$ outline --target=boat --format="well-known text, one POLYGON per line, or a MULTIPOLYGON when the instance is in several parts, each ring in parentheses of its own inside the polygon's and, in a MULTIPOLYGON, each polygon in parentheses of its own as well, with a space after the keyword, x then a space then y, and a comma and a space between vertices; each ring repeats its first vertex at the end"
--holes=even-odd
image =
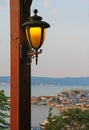
POLYGON ((48 122, 47 118, 46 120, 45 118, 44 122, 40 123, 40 125, 42 128, 43 130, 45 127, 45 126, 48 122))

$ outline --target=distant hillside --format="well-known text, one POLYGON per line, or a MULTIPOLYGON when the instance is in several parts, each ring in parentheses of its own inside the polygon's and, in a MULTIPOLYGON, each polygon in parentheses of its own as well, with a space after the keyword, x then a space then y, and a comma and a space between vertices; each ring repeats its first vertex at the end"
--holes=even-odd
MULTIPOLYGON (((54 78, 40 77, 32 77, 32 83, 33 87, 35 85, 41 85, 42 84, 47 85, 54 84, 52 85, 57 85, 66 86, 67 85, 72 86, 76 85, 77 86, 88 86, 89 84, 89 77, 80 77, 70 78, 72 77, 66 78, 54 78)), ((6 77, 0 77, 0 83, 10 83, 10 77, 8 76, 6 77)))
POLYGON ((0 83, 8 83, 9 85, 10 81, 10 77, 8 76, 0 76, 0 83))
POLYGON ((89 77, 84 77, 70 78, 54 78, 40 77, 32 77, 32 85, 37 85, 44 84, 45 85, 46 84, 50 85, 51 84, 64 86, 67 85, 73 86, 71 85, 75 86, 73 85, 82 86, 88 86, 89 84, 89 77))

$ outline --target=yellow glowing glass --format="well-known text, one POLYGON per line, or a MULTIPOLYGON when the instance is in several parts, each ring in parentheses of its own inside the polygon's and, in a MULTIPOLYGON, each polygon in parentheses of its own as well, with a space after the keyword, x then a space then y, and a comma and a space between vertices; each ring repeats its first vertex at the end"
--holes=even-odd
POLYGON ((32 28, 26 29, 26 36, 27 36, 27 40, 28 40, 29 44, 32 44, 32 46, 33 48, 38 49, 42 45, 45 39, 45 36, 46 36, 46 29, 43 29, 43 37, 42 37, 42 43, 41 43, 41 36, 42 36, 41 32, 42 33, 42 29, 40 27, 32 27, 32 28), (30 35, 30 36, 29 36, 30 35), (41 45, 40 44, 41 44, 41 45))
POLYGON ((30 40, 29 33, 29 29, 26 29, 26 36, 29 44, 30 44, 30 40))
POLYGON ((43 45, 46 35, 46 29, 44 29, 43 36, 42 43, 43 45))

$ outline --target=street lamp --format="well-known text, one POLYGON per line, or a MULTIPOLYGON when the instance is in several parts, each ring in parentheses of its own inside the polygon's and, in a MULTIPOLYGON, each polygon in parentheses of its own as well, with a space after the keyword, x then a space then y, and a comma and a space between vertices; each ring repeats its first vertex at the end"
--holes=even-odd
POLYGON ((27 57, 27 62, 31 63, 31 58, 35 56, 36 60, 36 64, 37 66, 38 58, 38 54, 39 54, 43 51, 40 49, 44 42, 46 34, 46 28, 49 28, 50 26, 47 22, 43 21, 42 22, 42 17, 37 15, 38 11, 36 8, 34 11, 34 16, 31 16, 29 19, 29 20, 22 24, 22 27, 25 27, 26 35, 28 43, 28 48, 26 52, 25 50, 25 54, 22 54, 26 56, 24 57, 27 57))

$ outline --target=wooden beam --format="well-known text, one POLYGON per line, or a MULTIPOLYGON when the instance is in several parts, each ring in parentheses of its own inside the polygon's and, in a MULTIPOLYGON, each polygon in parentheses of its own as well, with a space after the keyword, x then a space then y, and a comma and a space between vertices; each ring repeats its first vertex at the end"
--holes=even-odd
POLYGON ((11 58, 11 111, 10 126, 10 130, 30 130, 31 128, 31 65, 29 66, 27 66, 26 62, 25 64, 21 58, 20 60, 20 44, 24 44, 26 42, 25 31, 24 33, 22 28, 21 30, 21 24, 28 19, 30 12, 30 8, 32 1, 33 0, 10 0, 10 38, 11 58))

